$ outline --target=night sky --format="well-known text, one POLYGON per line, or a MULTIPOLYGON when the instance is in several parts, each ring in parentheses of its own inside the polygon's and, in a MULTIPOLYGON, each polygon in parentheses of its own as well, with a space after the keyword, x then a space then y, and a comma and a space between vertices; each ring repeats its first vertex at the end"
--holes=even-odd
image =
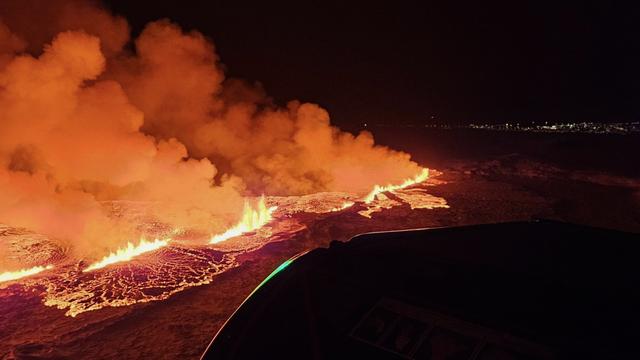
POLYGON ((640 10, 608 2, 526 2, 516 1, 489 4, 485 2, 423 1, 420 5, 394 2, 383 5, 327 4, 321 1, 277 5, 269 1, 246 3, 239 1, 164 1, 151 7, 148 3, 116 0, 107 2, 108 8, 128 19, 136 35, 146 23, 161 18, 169 18, 186 29, 196 29, 212 39, 230 76, 260 82, 278 104, 294 99, 318 103, 330 111, 334 123, 345 128, 357 128, 363 123, 475 123, 590 121, 610 122, 639 120, 640 70, 640 10))

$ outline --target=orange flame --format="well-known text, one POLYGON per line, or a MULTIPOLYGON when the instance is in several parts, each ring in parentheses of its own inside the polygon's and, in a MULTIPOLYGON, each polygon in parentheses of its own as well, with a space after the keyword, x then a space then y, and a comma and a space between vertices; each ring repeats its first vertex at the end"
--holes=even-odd
POLYGON ((134 245, 133 243, 129 242, 126 247, 118 249, 118 250, 106 256, 101 260, 88 266, 83 272, 87 272, 102 268, 116 263, 128 261, 135 257, 147 252, 153 251, 168 245, 170 239, 163 239, 165 240, 155 239, 152 243, 142 239, 141 240, 138 245, 134 245))
POLYGON ((355 203, 351 201, 345 201, 341 206, 331 209, 330 212, 338 212, 346 209, 354 205, 355 203))
POLYGON ((215 235, 210 239, 210 244, 215 244, 240 235, 260 229, 262 227, 272 220, 272 214, 277 208, 276 206, 268 207, 266 206, 264 196, 262 196, 258 203, 257 209, 254 209, 246 200, 245 202, 242 219, 234 226, 221 234, 215 235))
POLYGON ((53 265, 48 265, 46 266, 37 266, 27 269, 23 269, 16 271, 0 273, 0 282, 3 282, 15 280, 29 276, 34 275, 43 271, 48 270, 53 268, 53 265))
POLYGON ((429 176, 429 168, 423 168, 421 172, 413 178, 406 179, 402 184, 398 185, 394 185, 390 184, 386 186, 375 185, 374 189, 364 198, 364 202, 367 204, 371 203, 376 197, 379 194, 390 191, 399 190, 422 182, 426 180, 429 176))

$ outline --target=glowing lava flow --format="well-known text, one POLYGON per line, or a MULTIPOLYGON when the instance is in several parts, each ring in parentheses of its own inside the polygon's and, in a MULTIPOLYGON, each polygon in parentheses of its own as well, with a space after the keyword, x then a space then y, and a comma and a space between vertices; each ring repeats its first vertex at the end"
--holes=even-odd
POLYGON ((215 244, 240 235, 260 229, 262 227, 272 220, 272 213, 278 208, 274 206, 267 208, 264 197, 264 196, 260 198, 257 209, 252 208, 248 202, 245 202, 242 218, 239 223, 234 226, 223 233, 213 236, 210 241, 210 244, 215 244))
POLYGON ((82 271, 87 272, 105 267, 112 264, 122 262, 129 261, 133 258, 147 252, 153 251, 168 245, 169 239, 161 240, 157 239, 151 242, 142 239, 138 245, 135 245, 130 242, 128 243, 127 247, 118 249, 117 251, 106 256, 98 262, 92 264, 82 271))
POLYGON ((376 199, 376 195, 386 192, 390 191, 399 190, 422 182, 426 180, 429 176, 429 169, 424 167, 421 172, 413 178, 407 179, 400 185, 392 185, 390 184, 386 186, 375 185, 374 189, 365 197, 363 201, 367 204, 369 204, 376 199))
POLYGON ((29 269, 24 269, 16 271, 0 273, 0 282, 3 282, 15 280, 29 276, 34 275, 43 271, 48 270, 53 268, 53 265, 48 265, 46 266, 36 266, 29 269))
POLYGON ((338 212, 346 209, 354 205, 355 203, 351 201, 345 201, 341 206, 331 209, 330 212, 338 212))

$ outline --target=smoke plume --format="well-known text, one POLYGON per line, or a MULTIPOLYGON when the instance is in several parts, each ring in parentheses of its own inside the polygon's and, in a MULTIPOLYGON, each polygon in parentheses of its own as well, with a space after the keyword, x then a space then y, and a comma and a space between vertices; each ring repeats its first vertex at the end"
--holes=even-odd
POLYGON ((240 80, 226 78, 212 42, 197 32, 185 32, 167 19, 149 23, 136 40, 130 40, 128 23, 92 2, 56 1, 5 1, 0 4, 0 222, 45 233, 79 256, 95 256, 134 237, 139 230, 134 222, 108 215, 104 203, 117 199, 151 203, 153 216, 174 226, 217 232, 240 216, 244 196, 262 194, 293 195, 324 191, 368 192, 376 184, 399 183, 421 171, 408 154, 375 145, 372 135, 365 131, 356 136, 331 126, 329 114, 318 105, 293 101, 282 107, 275 106, 262 89, 240 80))

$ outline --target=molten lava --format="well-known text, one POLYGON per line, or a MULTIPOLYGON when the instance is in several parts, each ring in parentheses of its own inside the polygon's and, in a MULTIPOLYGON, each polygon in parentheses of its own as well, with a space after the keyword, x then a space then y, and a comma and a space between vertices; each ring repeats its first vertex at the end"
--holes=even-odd
MULTIPOLYGON (((187 228, 177 232, 175 224, 160 224, 156 218, 136 218, 139 211, 136 203, 122 201, 115 206, 114 216, 131 217, 142 222, 141 227, 154 234, 167 234, 169 246, 157 240, 161 248, 156 252, 154 246, 132 244, 86 269, 84 273, 78 273, 75 266, 67 266, 57 262, 54 276, 40 276, 25 282, 25 286, 44 286, 44 304, 66 311, 65 315, 74 317, 82 313, 109 307, 129 306, 135 304, 163 300, 188 288, 209 284, 219 275, 242 264, 241 254, 252 252, 271 241, 294 239, 296 235, 314 224, 314 217, 330 223, 351 218, 354 213, 369 218, 373 227, 377 229, 375 214, 395 208, 404 207, 399 213, 413 209, 435 209, 448 207, 446 200, 429 194, 428 187, 443 182, 438 180, 439 172, 430 170, 430 177, 419 184, 420 176, 413 177, 416 186, 401 187, 412 182, 375 188, 387 190, 377 193, 372 203, 366 204, 362 193, 322 192, 298 196, 267 196, 257 199, 247 199, 239 222, 218 235, 202 239, 202 233, 192 232, 187 228), (149 249, 149 254, 140 257, 125 265, 108 267, 87 275, 88 271, 120 261, 130 261, 135 256, 142 253, 149 249), (219 244, 210 246, 191 246, 202 243, 211 240, 219 244), (236 236, 231 241, 222 241, 236 236)), ((21 236, 19 243, 40 244, 47 237, 35 237, 29 233, 21 236)), ((345 238, 358 232, 368 231, 367 222, 354 221, 355 229, 344 234, 345 238)), ((45 252, 38 263, 53 263, 59 254, 45 252)), ((10 228, 0 228, 0 241, 17 242, 15 238, 3 239, 1 234, 15 234, 19 232, 10 228)))
POLYGON ((346 209, 349 208, 355 204, 355 202, 349 201, 345 201, 341 206, 333 208, 329 211, 334 212, 338 212, 346 209))
POLYGON ((268 207, 266 206, 264 196, 262 196, 259 201, 256 210, 251 206, 248 201, 245 202, 242 219, 236 225, 221 234, 215 235, 210 239, 210 244, 215 244, 240 235, 260 229, 262 227, 272 220, 272 214, 277 208, 276 206, 268 207))
POLYGON ((364 203, 369 204, 374 201, 377 195, 385 192, 399 190, 422 182, 429 178, 429 168, 423 168, 421 172, 413 178, 406 179, 402 184, 398 185, 394 185, 390 184, 385 186, 375 185, 374 189, 364 198, 364 203))
POLYGON ((114 252, 106 256, 101 260, 88 266, 83 272, 87 272, 102 268, 116 263, 128 261, 139 255, 159 249, 168 245, 170 239, 163 239, 165 240, 155 239, 152 243, 142 239, 137 246, 130 242, 129 241, 127 247, 121 248, 114 252))
POLYGON ((329 112, 315 104, 293 100, 277 107, 258 85, 227 78, 214 44, 195 30, 184 31, 166 19, 150 23, 133 39, 129 39, 130 28, 125 19, 96 6, 97 1, 31 1, 7 8, 0 0, 0 209, 0 264, 43 265, 0 274, 0 282, 20 279, 53 268, 51 272, 23 282, 26 287, 44 291, 44 304, 66 310, 70 316, 97 309, 161 300, 187 288, 210 283, 215 277, 247 260, 241 254, 256 251, 264 244, 307 236, 301 231, 322 229, 346 239, 358 232, 382 228, 371 215, 397 207, 397 215, 413 209, 448 208, 445 199, 429 195, 425 188, 435 183, 412 186, 429 179, 429 170, 412 161, 409 154, 378 145, 368 130, 355 135, 332 126, 329 112), (80 261, 94 257, 96 249, 114 249, 110 254, 101 253, 94 264, 80 261), (244 195, 260 190, 271 196, 247 200, 244 195), (229 229, 214 227, 232 213, 229 229), (154 241, 126 242, 130 239, 138 239, 141 232, 154 241), (372 218, 371 222, 361 221, 354 214, 372 218), (352 223, 334 223, 356 218, 352 223))
POLYGON ((34 275, 43 271, 48 270, 53 268, 53 265, 48 265, 46 266, 37 266, 27 269, 23 269, 16 271, 0 273, 0 282, 3 282, 15 280, 29 276, 34 275))

